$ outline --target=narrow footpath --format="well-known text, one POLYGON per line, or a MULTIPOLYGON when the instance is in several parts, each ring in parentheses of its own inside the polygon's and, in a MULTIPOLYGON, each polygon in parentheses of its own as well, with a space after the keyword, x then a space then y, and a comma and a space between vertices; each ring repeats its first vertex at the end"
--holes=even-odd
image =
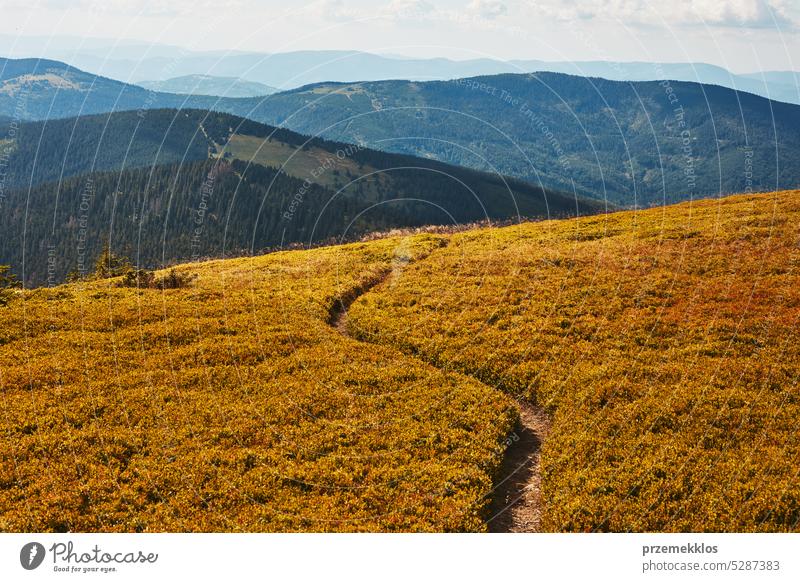
MULTIPOLYGON (((541 488, 540 449, 549 429, 550 421, 544 411, 526 402, 518 401, 520 421, 511 437, 511 443, 505 454, 498 481, 494 487, 487 520, 489 531, 493 533, 528 533, 540 531, 541 521, 541 488)), ((347 322, 348 309, 359 297, 386 280, 392 273, 388 269, 383 275, 369 281, 335 302, 328 319, 329 325, 343 335, 360 342, 349 333, 347 322)))

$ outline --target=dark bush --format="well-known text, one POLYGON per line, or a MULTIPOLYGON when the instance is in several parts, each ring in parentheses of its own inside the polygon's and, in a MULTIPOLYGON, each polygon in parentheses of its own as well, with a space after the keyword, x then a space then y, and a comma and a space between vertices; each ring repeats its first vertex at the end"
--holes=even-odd
POLYGON ((169 273, 155 281, 155 287, 162 289, 175 289, 189 287, 193 281, 197 278, 197 274, 183 273, 179 272, 172 268, 169 273))
POLYGON ((161 277, 156 277, 152 271, 141 269, 134 269, 130 268, 122 277, 118 285, 119 287, 162 289, 176 289, 189 287, 193 281, 197 278, 197 274, 182 273, 172 269, 165 275, 161 277))

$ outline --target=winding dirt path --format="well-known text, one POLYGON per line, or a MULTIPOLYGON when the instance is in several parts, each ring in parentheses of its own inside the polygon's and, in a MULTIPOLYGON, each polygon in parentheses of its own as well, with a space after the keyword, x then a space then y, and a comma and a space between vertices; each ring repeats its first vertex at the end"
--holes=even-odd
MULTIPOLYGON (((523 401, 517 401, 520 417, 517 427, 509 438, 511 442, 506 451, 500 471, 500 477, 493 490, 487 521, 489 531, 493 533, 528 533, 541 531, 541 489, 540 448, 550 428, 550 419, 543 410, 523 401)), ((348 309, 359 297, 386 280, 393 270, 387 270, 336 301, 329 314, 328 324, 343 335, 354 339, 347 327, 348 309)))
POLYGON ((347 313, 349 308, 358 298, 366 293, 374 287, 387 279, 392 273, 392 269, 387 269, 353 289, 343 296, 335 300, 328 315, 328 324, 343 335, 356 339, 351 336, 347 328, 347 313))
POLYGON ((490 532, 505 533, 539 532, 541 525, 541 486, 540 453, 541 446, 550 428, 550 420, 544 411, 525 402, 518 401, 520 416, 519 424, 511 437, 512 441, 506 452, 500 472, 500 480, 495 486, 489 510, 488 528, 490 532))

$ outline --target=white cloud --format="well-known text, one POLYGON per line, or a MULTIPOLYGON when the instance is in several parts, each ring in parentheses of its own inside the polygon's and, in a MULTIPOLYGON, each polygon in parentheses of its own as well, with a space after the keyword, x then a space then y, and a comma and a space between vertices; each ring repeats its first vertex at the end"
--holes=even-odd
POLYGON ((385 9, 385 14, 391 17, 404 19, 413 18, 422 18, 436 11, 434 5, 426 0, 392 0, 385 9))
MULTIPOLYGON (((151 0, 145 3, 135 0, 41 0, 37 7, 47 10, 60 11, 68 10, 99 14, 117 14, 139 16, 186 16, 195 14, 199 11, 215 11, 242 8, 246 6, 246 0, 151 0)), ((23 0, 5 0, 4 7, 30 7, 31 3, 23 0)))
POLYGON ((507 13, 508 9, 506 5, 500 0, 472 0, 468 7, 469 12, 490 20, 497 18, 507 13))
POLYGON ((302 12, 319 16, 324 20, 336 22, 342 22, 354 20, 359 18, 360 14, 348 7, 343 0, 317 0, 304 7, 302 12))
POLYGON ((380 17, 394 21, 407 21, 422 20, 431 16, 437 12, 433 4, 425 0, 394 0, 383 6, 371 6, 343 0, 314 0, 301 8, 296 14, 303 17, 313 17, 328 21, 341 22, 364 20, 380 17))
POLYGON ((796 25, 790 14, 787 2, 793 0, 690 0, 672 3, 655 3, 650 0, 529 0, 529 6, 542 14, 564 20, 603 18, 614 19, 633 24, 641 23, 654 24, 663 23, 689 25, 693 24, 726 27, 771 28, 796 25))
POLYGON ((726 26, 774 27, 776 23, 783 24, 788 23, 788 18, 779 2, 767 0, 692 0, 690 12, 708 23, 726 26))

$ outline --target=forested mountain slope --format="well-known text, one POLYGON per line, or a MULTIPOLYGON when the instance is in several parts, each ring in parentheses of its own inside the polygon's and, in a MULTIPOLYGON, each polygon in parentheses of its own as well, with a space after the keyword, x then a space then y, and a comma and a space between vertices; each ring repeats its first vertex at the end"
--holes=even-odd
POLYGON ((5 61, 0 89, 0 114, 16 119, 48 119, 115 110, 147 110, 167 107, 214 109, 315 136, 507 174, 553 188, 577 192, 621 205, 642 206, 735 192, 794 188, 800 184, 800 107, 717 86, 675 81, 623 82, 550 73, 495 75, 445 81, 381 81, 317 84, 265 97, 236 99, 159 93, 95 76, 53 61, 5 61))
MULTIPOLYGON (((106 112, 183 106, 186 102, 186 96, 149 91, 144 88, 85 72, 62 62, 42 59, 0 59, 0 114, 19 120, 36 120, 53 119, 106 112)), ((205 106, 213 102, 216 98, 195 96, 193 106, 205 106)))
POLYGON ((88 269, 106 240, 141 266, 152 267, 197 257, 258 252, 293 243, 313 244, 330 238, 353 239, 374 231, 392 228, 480 221, 574 216, 606 210, 602 203, 561 192, 544 190, 518 180, 403 155, 392 154, 306 137, 225 114, 194 110, 155 110, 142 113, 128 112, 22 124, 15 139, 4 144, 8 159, 0 226, 5 235, 0 243, 0 264, 9 264, 28 285, 59 283, 71 271, 88 269))
POLYGON ((277 92, 276 88, 270 86, 236 77, 217 76, 202 74, 192 74, 163 80, 141 81, 136 84, 152 91, 164 92, 187 95, 219 96, 230 97, 256 97, 268 95, 277 92))
POLYGON ((792 188, 800 184, 800 106, 786 104, 716 86, 682 82, 618 82, 549 73, 530 75, 501 75, 449 81, 425 82, 389 81, 341 84, 320 84, 278 94, 261 101, 219 102, 218 107, 245 114, 262 122, 286 126, 300 132, 387 150, 431 157, 456 164, 483 169, 494 168, 500 172, 558 188, 576 191, 624 205, 649 205, 734 192, 792 188))

